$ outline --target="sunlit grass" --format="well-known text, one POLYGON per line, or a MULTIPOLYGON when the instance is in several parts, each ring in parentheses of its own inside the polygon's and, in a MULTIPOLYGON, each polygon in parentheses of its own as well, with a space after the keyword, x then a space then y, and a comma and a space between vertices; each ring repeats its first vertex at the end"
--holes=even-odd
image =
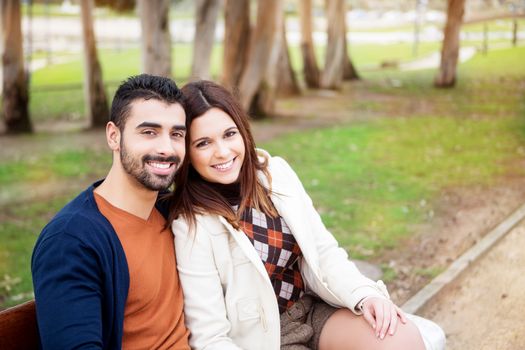
POLYGON ((90 150, 67 150, 43 155, 41 154, 30 155, 19 160, 0 163, 0 183, 3 186, 8 186, 19 183, 34 183, 37 187, 39 182, 44 181, 58 180, 66 178, 78 178, 100 173, 101 169, 107 169, 111 162, 111 157, 105 152, 94 152, 90 150))
MULTIPOLYGON (((507 31, 507 32, 511 33, 513 26, 513 19, 505 19, 503 20, 494 20, 483 22, 479 22, 470 24, 468 23, 463 25, 461 30, 464 32, 474 32, 483 33, 486 27, 488 31, 499 31, 503 32, 507 31)), ((525 26, 525 19, 517 19, 518 30, 523 30, 525 26)))
MULTIPOLYGON (((138 48, 135 49, 109 50, 101 49, 98 54, 101 65, 104 81, 118 85, 122 80, 131 75, 135 75, 141 73, 141 61, 140 52, 138 48)), ((58 86, 65 84, 74 85, 81 89, 84 78, 83 58, 79 55, 70 56, 70 62, 52 65, 39 70, 32 74, 32 88, 39 89, 43 87, 58 86)), ((172 74, 177 81, 188 79, 191 70, 192 50, 191 44, 174 43, 172 47, 172 74)), ((212 52, 211 65, 211 71, 213 75, 218 75, 220 67, 220 61, 222 54, 222 46, 215 45, 212 52)))
MULTIPOLYGON (((69 62, 49 66, 32 74, 31 79, 31 88, 30 109, 32 117, 35 121, 56 120, 84 120, 84 98, 83 85, 84 75, 82 58, 77 55, 70 58, 69 62)), ((99 55, 109 103, 112 102, 110 98, 119 84, 126 78, 141 73, 140 53, 138 49, 126 49, 121 51, 109 50, 100 50, 99 55)), ((190 77, 192 48, 190 44, 174 44, 172 52, 172 70, 174 78, 180 86, 190 77)), ((211 72, 214 77, 218 77, 220 70, 220 59, 222 55, 222 47, 216 45, 212 51, 211 72)))
POLYGON ((30 269, 30 263, 32 250, 37 237, 43 227, 66 202, 71 199, 71 196, 61 196, 43 201, 35 201, 22 206, 16 205, 2 208, 0 224, 0 240, 2 244, 0 248, 0 308, 19 303, 24 300, 32 298, 32 281, 30 269))
MULTIPOLYGON (((374 255, 386 247, 393 247, 400 238, 411 233, 410 225, 433 216, 431 201, 442 188, 475 184, 489 184, 500 175, 508 171, 506 162, 523 154, 521 131, 524 122, 517 122, 514 118, 500 119, 479 119, 423 116, 418 118, 395 118, 381 119, 361 124, 287 135, 264 145, 271 153, 283 156, 291 163, 301 177, 306 188, 314 199, 326 223, 336 235, 341 243, 359 257, 374 255)), ((525 174, 525 170, 511 169, 515 172, 525 174)))

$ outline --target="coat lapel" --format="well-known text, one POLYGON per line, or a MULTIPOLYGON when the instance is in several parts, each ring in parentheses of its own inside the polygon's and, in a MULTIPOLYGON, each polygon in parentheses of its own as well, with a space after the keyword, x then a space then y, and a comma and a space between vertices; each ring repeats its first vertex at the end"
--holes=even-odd
POLYGON ((271 285, 266 269, 263 264, 261 259, 254 247, 244 232, 235 229, 227 220, 222 217, 219 217, 220 222, 224 225, 235 240, 238 245, 256 268, 263 276, 268 282, 271 285))
MULTIPOLYGON (((313 241, 309 231, 311 229, 308 225, 309 218, 304 217, 304 203, 301 202, 300 195, 296 190, 296 184, 290 183, 287 178, 275 173, 270 166, 270 172, 272 176, 272 190, 271 199, 277 211, 289 227, 300 247, 304 258, 309 262, 310 266, 318 266, 318 260, 316 257, 315 247, 312 243, 313 241)), ((266 177, 260 172, 259 177, 266 187, 268 184, 266 177)))

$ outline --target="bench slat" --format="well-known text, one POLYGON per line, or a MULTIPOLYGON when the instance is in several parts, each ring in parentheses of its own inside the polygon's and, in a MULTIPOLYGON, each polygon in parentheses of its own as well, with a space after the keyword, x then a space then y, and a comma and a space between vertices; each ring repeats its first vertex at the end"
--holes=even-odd
POLYGON ((9 308, 0 312, 0 349, 5 350, 25 349, 30 350, 39 348, 39 338, 36 317, 35 304, 34 300, 32 300, 22 304, 9 308))

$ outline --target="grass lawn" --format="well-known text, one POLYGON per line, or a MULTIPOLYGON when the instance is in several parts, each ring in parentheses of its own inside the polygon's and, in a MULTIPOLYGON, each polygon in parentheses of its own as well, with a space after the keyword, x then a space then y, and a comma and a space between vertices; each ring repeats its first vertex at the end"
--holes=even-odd
MULTIPOLYGON (((502 174, 510 172, 523 175, 523 170, 512 165, 524 155, 525 79, 525 47, 488 52, 486 56, 479 55, 459 68, 458 87, 448 90, 431 88, 433 71, 400 72, 396 71, 363 72, 366 84, 352 85, 352 89, 360 89, 361 95, 376 94, 389 98, 390 103, 364 100, 356 102, 352 113, 364 112, 373 104, 375 113, 385 116, 370 120, 344 124, 337 127, 299 132, 279 137, 260 146, 287 159, 298 173, 329 228, 354 257, 377 257, 385 247, 395 247, 400 238, 412 234, 412 226, 433 217, 432 203, 441 190, 453 186, 467 186, 480 183, 489 185, 502 174), (415 115, 396 101, 416 101, 429 106, 429 113, 415 115)), ((62 193, 51 199, 3 207, 0 218, 0 306, 10 305, 31 297, 30 256, 36 237, 45 224, 75 193, 62 193)), ((68 148, 51 152, 36 152, 19 160, 0 161, 0 186, 27 186, 28 191, 51 180, 68 181, 88 177, 94 179, 104 175, 111 161, 104 151, 68 148)), ((63 105, 73 93, 51 94, 37 104, 39 92, 32 95, 32 108, 50 108, 38 118, 53 118, 54 108, 63 105)), ((71 73, 81 68, 63 65, 52 72, 45 70, 34 76, 33 87, 46 86, 45 74, 74 83, 63 69, 71 73)), ((112 59, 103 58, 103 64, 116 80, 122 79, 112 69, 119 70, 119 59, 134 59, 123 54, 112 59)), ((70 108, 80 115, 79 103, 71 102, 70 108)))
POLYGON ((390 118, 289 135, 264 145, 271 153, 283 156, 293 165, 319 209, 326 224, 338 238, 339 242, 356 257, 364 258, 379 254, 382 248, 394 247, 401 237, 411 234, 410 225, 433 218, 432 201, 443 188, 476 184, 489 184, 497 177, 509 171, 525 174, 523 169, 508 169, 505 165, 508 160, 524 155, 523 138, 524 122, 512 116, 497 118, 460 118, 453 116, 422 116, 409 118, 390 118))

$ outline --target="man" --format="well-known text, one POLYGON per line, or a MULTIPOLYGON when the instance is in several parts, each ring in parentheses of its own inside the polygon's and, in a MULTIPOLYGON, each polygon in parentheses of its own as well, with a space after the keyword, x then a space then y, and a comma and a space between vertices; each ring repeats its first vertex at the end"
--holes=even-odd
POLYGON ((106 128, 107 142, 113 154, 113 163, 105 179, 94 184, 65 206, 42 231, 33 252, 32 265, 38 324, 43 349, 117 349, 124 348, 145 349, 188 349, 188 332, 184 324, 182 291, 178 279, 172 234, 162 213, 162 207, 158 200, 159 192, 165 190, 171 185, 176 172, 185 155, 185 113, 181 104, 182 94, 171 79, 147 75, 139 75, 128 79, 118 89, 113 100, 110 118, 106 128))

